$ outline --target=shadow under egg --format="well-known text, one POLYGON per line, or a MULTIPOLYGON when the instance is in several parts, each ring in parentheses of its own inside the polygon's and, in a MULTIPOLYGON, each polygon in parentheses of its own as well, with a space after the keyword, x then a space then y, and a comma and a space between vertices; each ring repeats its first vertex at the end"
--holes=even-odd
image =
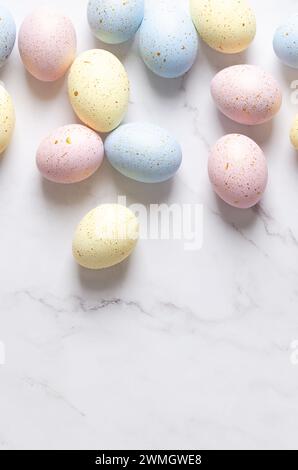
MULTIPOLYGON (((56 183, 48 180, 40 175, 40 183, 43 196, 48 201, 58 206, 67 206, 80 205, 85 200, 92 197, 97 199, 95 194, 92 194, 96 187, 100 187, 102 184, 104 179, 103 165, 92 175, 86 179, 80 182, 68 184, 56 183)), ((97 205, 101 204, 99 201, 97 205)))
POLYGON ((113 181, 114 185, 118 192, 118 196, 124 195, 131 200, 131 203, 137 203, 145 205, 167 203, 168 199, 169 199, 175 183, 175 176, 165 182, 157 183, 145 183, 136 181, 123 175, 115 169, 114 169, 110 163, 106 163, 110 166, 110 177, 113 181))
POLYGON ((214 192, 214 197, 216 198, 216 202, 218 209, 219 214, 222 219, 229 225, 237 229, 246 229, 254 225, 256 221, 258 216, 256 208, 259 204, 247 209, 242 209, 235 207, 231 206, 225 202, 214 192))
POLYGON ((223 130, 223 135, 230 134, 241 134, 245 135, 255 141, 258 145, 262 146, 269 142, 274 128, 274 118, 269 121, 262 124, 254 125, 251 126, 238 123, 225 116, 221 111, 217 109, 217 118, 223 130))
POLYGON ((99 292, 104 291, 111 289, 113 293, 113 298, 115 299, 115 303, 117 303, 117 287, 120 287, 126 278, 128 274, 130 267, 131 259, 134 255, 134 251, 130 256, 120 263, 111 267, 98 270, 93 270, 82 267, 73 260, 77 267, 77 274, 79 281, 81 285, 84 289, 84 291, 95 291, 99 292))
POLYGON ((111 44, 105 43, 96 37, 90 32, 92 36, 93 42, 93 48, 98 49, 103 49, 115 55, 121 61, 123 61, 128 55, 129 54, 134 43, 135 38, 134 37, 125 42, 117 44, 111 44))
POLYGON ((34 95, 39 99, 43 101, 49 101, 58 95, 62 88, 65 82, 68 70, 64 76, 57 80, 52 82, 47 82, 41 81, 36 78, 32 75, 25 69, 25 75, 28 86, 33 95, 34 95))
MULTIPOLYGON (((293 68, 284 64, 278 59, 277 58, 278 61, 279 69, 281 73, 280 74, 282 77, 285 83, 290 87, 292 83, 298 80, 298 70, 297 68, 293 68)), ((297 85, 293 89, 293 91, 298 89, 298 82, 297 85)))
POLYGON ((229 54, 220 52, 213 49, 209 46, 200 38, 200 50, 202 54, 207 60, 209 64, 213 69, 215 73, 225 68, 235 65, 239 65, 246 64, 248 60, 248 51, 247 49, 239 53, 229 54))
POLYGON ((6 149, 0 154, 0 166, 4 165, 6 160, 6 155, 8 152, 9 147, 11 144, 11 142, 10 142, 6 149))

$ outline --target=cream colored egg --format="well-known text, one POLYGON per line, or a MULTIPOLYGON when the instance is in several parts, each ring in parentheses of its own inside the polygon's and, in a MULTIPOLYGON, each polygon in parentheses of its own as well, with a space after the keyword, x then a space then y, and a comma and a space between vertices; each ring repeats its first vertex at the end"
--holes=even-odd
POLYGON ((255 15, 247 0, 190 0, 190 8, 193 21, 201 37, 211 48, 224 53, 238 53, 246 49, 253 40, 256 33, 256 20, 255 15))
POLYGON ((80 265, 86 268, 93 269, 101 269, 113 266, 121 262, 131 254, 135 247, 138 239, 139 231, 139 224, 137 219, 133 212, 124 206, 116 204, 103 204, 92 210, 83 218, 76 230, 73 242, 73 256, 80 265))
POLYGON ((297 114, 294 119, 290 133, 290 139, 293 146, 297 151, 298 149, 298 114, 297 114))
POLYGON ((107 51, 99 49, 94 49, 82 53, 74 62, 71 68, 68 81, 69 97, 74 110, 81 121, 93 129, 100 132, 108 132, 116 128, 121 122, 127 110, 129 95, 129 80, 125 68, 117 58, 111 53, 107 51))
POLYGON ((15 113, 13 103, 11 97, 4 87, 4 86, 0 85, 0 154, 3 153, 9 144, 12 136, 15 124, 15 113))

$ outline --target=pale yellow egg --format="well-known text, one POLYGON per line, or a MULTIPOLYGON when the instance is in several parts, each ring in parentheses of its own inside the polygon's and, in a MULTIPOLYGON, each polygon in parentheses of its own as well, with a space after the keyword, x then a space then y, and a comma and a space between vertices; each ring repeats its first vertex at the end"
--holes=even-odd
POLYGON ((290 139, 293 146, 297 151, 298 149, 298 114, 297 114, 294 119, 290 133, 290 139))
POLYGON ((3 153, 9 144, 12 136, 15 124, 15 113, 13 103, 11 97, 4 87, 4 86, 0 85, 0 154, 3 153))
POLYGON ((256 32, 256 20, 255 15, 247 0, 190 0, 190 9, 192 18, 197 30, 201 37, 211 48, 224 53, 238 53, 246 49, 254 39, 256 32))
POLYGON ((118 59, 111 53, 107 51, 99 49, 94 49, 85 52, 78 56, 71 68, 68 81, 69 98, 75 112, 81 121, 93 129, 100 132, 108 132, 116 128, 121 122, 127 110, 129 95, 129 81, 125 68, 118 59))
POLYGON ((83 267, 96 270, 113 266, 121 262, 129 256, 135 248, 139 234, 139 224, 137 219, 133 212, 124 206, 117 204, 103 204, 92 210, 83 218, 76 230, 73 242, 73 255, 77 262, 83 267))

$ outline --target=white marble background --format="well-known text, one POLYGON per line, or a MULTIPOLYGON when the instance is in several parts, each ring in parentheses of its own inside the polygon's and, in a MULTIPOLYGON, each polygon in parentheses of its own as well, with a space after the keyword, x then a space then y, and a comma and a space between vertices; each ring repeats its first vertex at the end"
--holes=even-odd
MULTIPOLYGON (((298 394, 298 367, 291 362, 291 344, 298 336, 298 157, 290 147, 288 134, 293 116, 298 110, 290 101, 290 84, 298 73, 282 66, 273 53, 271 42, 275 27, 297 7, 297 1, 250 0, 257 14, 258 32, 255 41, 246 53, 233 56, 220 55, 202 44, 199 57, 191 72, 182 79, 166 80, 153 76, 144 66, 137 52, 137 43, 109 48, 126 64, 132 87, 130 107, 126 120, 148 120, 171 130, 182 143, 184 154, 183 167, 173 182, 155 186, 138 184, 118 175, 107 163, 95 176, 78 186, 59 186, 43 181, 35 168, 35 152, 40 140, 52 129, 75 121, 67 96, 65 79, 53 84, 41 84, 25 73, 16 48, 7 66, 0 71, 0 77, 14 98, 17 114, 17 125, 13 141, 0 162, 0 235, 1 294, 0 339, 6 346, 6 363, 0 367, 0 449, 115 449, 188 449, 252 449, 297 448, 298 394), (141 241, 130 261, 109 270, 92 272, 78 268, 71 256, 71 241, 74 228, 85 213, 100 203, 117 201, 117 194, 126 194, 130 203, 196 203, 204 205, 204 246, 199 252, 186 252, 178 241, 141 241), (270 173, 269 186, 260 206, 247 212, 230 208, 216 198, 210 187, 206 170, 209 146, 224 134, 237 131, 254 138, 267 154, 270 173), (261 65, 279 79, 285 94, 281 112, 272 123, 254 128, 237 125, 217 113, 209 94, 209 83, 214 74, 223 67, 244 62, 261 65)), ((50 0, 72 18, 77 30, 79 51, 102 46, 91 34, 85 19, 86 0, 50 0)), ((18 25, 31 9, 41 3, 37 0, 2 0, 15 15, 18 25)), ((188 0, 171 0, 186 5, 188 0)))

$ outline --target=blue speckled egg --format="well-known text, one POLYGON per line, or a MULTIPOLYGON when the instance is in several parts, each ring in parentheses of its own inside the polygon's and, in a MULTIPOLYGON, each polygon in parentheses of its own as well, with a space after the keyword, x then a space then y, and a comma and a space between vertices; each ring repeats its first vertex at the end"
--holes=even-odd
POLYGON ((16 27, 14 19, 8 9, 0 5, 0 67, 2 67, 10 55, 13 49, 15 43, 16 37, 16 27))
POLYGON ((285 64, 289 66, 294 68, 298 68, 298 14, 296 14, 291 17, 283 24, 277 29, 274 36, 273 45, 274 50, 279 59, 285 64))
POLYGON ((191 68, 195 61, 198 49, 198 39, 196 31, 189 14, 180 8, 177 8, 177 5, 173 6, 168 3, 157 3, 150 9, 146 9, 144 20, 140 29, 140 53, 145 63, 150 70, 161 77, 170 78, 175 78, 183 75, 191 68))
POLYGON ((182 157, 181 147, 174 137, 167 131, 152 124, 139 122, 122 125, 108 136, 105 142, 105 153, 112 166, 122 174, 134 180, 146 183, 156 183, 165 181, 171 178, 177 171, 181 165, 182 157))
POLYGON ((132 38, 139 28, 144 16, 144 0, 89 0, 87 12, 88 21, 91 29, 96 37, 105 43, 114 44, 122 43, 132 38))

